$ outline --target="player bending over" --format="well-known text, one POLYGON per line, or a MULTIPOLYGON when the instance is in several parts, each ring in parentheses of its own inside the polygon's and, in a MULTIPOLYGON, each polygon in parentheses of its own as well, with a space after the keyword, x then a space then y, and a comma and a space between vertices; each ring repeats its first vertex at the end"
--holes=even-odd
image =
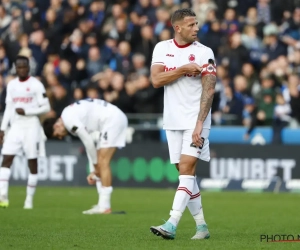
POLYGON ((3 159, 0 171, 0 207, 9 207, 8 193, 9 181, 11 173, 11 166, 15 155, 20 155, 21 152, 24 152, 28 160, 28 164, 30 171, 27 186, 27 192, 24 209, 33 209, 33 198, 38 180, 38 166, 37 162, 38 154, 38 145, 42 140, 41 125, 38 116, 42 114, 50 111, 50 105, 43 84, 35 78, 29 75, 29 62, 28 58, 22 56, 18 56, 15 63, 16 67, 16 72, 18 77, 10 81, 7 86, 6 105, 0 133, 0 140, 1 144, 4 142, 2 150, 3 159), (4 133, 7 129, 10 122, 12 128, 6 133, 4 141, 4 133))
POLYGON ((87 177, 89 184, 95 184, 97 180, 100 188, 100 180, 98 179, 101 175, 101 189, 99 196, 98 205, 89 210, 82 212, 85 214, 106 214, 111 213, 111 195, 113 190, 112 185, 112 178, 110 164, 112 158, 117 148, 125 147, 126 141, 126 132, 128 123, 126 115, 117 107, 103 100, 97 99, 86 99, 73 103, 64 109, 60 118, 56 120, 52 119, 45 120, 43 125, 45 133, 48 138, 55 137, 61 139, 68 134, 68 132, 80 138, 84 145, 88 156, 91 160, 94 166, 94 171, 87 177), (100 134, 96 147, 94 143, 93 134, 98 131, 100 134))
POLYGON ((164 103, 163 126, 166 131, 167 138, 171 163, 175 164, 179 172, 179 185, 175 195, 169 220, 165 224, 158 226, 154 226, 150 228, 151 232, 166 239, 175 239, 177 226, 186 207, 188 207, 190 212, 194 218, 196 223, 196 233, 191 239, 208 239, 210 235, 204 218, 199 188, 195 176, 197 160, 210 161, 209 142, 208 138, 211 125, 211 115, 210 111, 213 99, 216 80, 216 68, 214 62, 214 55, 211 49, 196 41, 198 30, 198 24, 195 13, 191 10, 187 9, 181 9, 174 12, 171 21, 176 34, 174 39, 159 42, 155 47, 153 54, 151 72, 152 83, 155 88, 164 86, 164 103))

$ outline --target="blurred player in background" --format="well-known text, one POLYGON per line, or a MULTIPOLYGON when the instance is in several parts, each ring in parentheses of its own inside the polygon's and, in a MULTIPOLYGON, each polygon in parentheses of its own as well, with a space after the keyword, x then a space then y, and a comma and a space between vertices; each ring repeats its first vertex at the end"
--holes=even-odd
POLYGON ((111 213, 111 195, 113 190, 112 185, 112 178, 110 166, 111 159, 115 153, 117 148, 125 147, 126 141, 126 134, 128 123, 126 115, 117 107, 103 100, 97 99, 86 99, 73 103, 64 109, 60 118, 56 120, 52 119, 45 120, 43 125, 45 133, 48 138, 55 137, 61 139, 68 134, 68 132, 80 138, 84 145, 88 156, 94 166, 94 170, 87 178, 89 184, 96 184, 98 189, 100 190, 98 205, 93 207, 89 210, 82 212, 85 214, 107 214, 111 213), (95 132, 100 132, 99 135, 96 147, 94 142, 95 132))
POLYGON ((28 57, 18 56, 15 63, 16 71, 18 77, 9 82, 7 86, 6 106, 1 126, 0 137, 1 144, 4 142, 1 152, 3 156, 2 166, 0 170, 0 207, 9 207, 8 193, 9 181, 11 173, 11 166, 15 155, 19 155, 23 150, 28 160, 28 164, 30 171, 27 186, 27 192, 24 209, 33 209, 33 198, 38 180, 38 165, 37 161, 38 155, 38 147, 43 140, 40 121, 38 117, 40 115, 50 111, 50 104, 43 84, 35 78, 29 75, 29 62, 28 57), (10 122, 12 128, 6 133, 4 141, 4 133, 7 129, 10 122))
POLYGON ((216 67, 214 61, 214 55, 211 49, 196 41, 198 29, 198 24, 195 13, 188 9, 181 9, 174 12, 171 21, 176 34, 174 39, 160 42, 156 45, 153 54, 151 70, 151 74, 153 86, 157 88, 164 86, 164 118, 163 126, 166 131, 167 138, 171 163, 175 164, 179 172, 179 185, 175 195, 169 220, 163 225, 150 228, 151 232, 166 239, 175 239, 177 226, 187 205, 196 223, 196 233, 192 239, 208 239, 210 236, 204 217, 199 189, 195 176, 196 166, 198 159, 206 161, 210 161, 209 144, 208 138, 211 125, 211 109, 216 81, 216 67))

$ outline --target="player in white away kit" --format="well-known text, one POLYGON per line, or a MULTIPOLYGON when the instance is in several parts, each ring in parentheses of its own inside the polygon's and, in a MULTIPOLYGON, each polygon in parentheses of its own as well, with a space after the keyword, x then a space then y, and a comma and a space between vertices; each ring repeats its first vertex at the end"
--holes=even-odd
POLYGON ((98 205, 89 210, 82 212, 85 214, 107 214, 111 213, 111 195, 113 190, 112 185, 112 178, 110 164, 112 158, 117 148, 125 147, 126 141, 126 134, 128 123, 126 115, 117 107, 103 100, 97 99, 86 99, 75 102, 64 109, 60 118, 56 120, 50 119, 46 120, 43 125, 45 133, 48 138, 55 137, 61 139, 68 134, 68 132, 80 138, 84 145, 88 156, 92 161, 95 170, 87 178, 89 184, 94 184, 97 182, 98 188, 100 188, 98 205), (96 146, 93 138, 96 132, 100 132, 96 146), (100 186, 100 181, 99 177, 101 177, 101 189, 100 186))
POLYGON ((38 180, 38 166, 37 162, 38 154, 38 146, 42 140, 41 125, 38 116, 49 111, 50 111, 50 105, 43 84, 35 78, 29 75, 29 62, 28 58, 19 55, 16 60, 16 71, 18 77, 9 82, 7 87, 6 106, 0 132, 0 140, 3 144, 2 151, 3 159, 2 166, 0 170, 0 207, 8 207, 9 203, 8 198, 8 189, 11 172, 11 166, 15 155, 19 155, 23 150, 28 160, 28 164, 30 171, 27 186, 27 194, 24 206, 25 209, 33 209, 33 198, 38 180), (4 133, 8 127, 8 123, 11 123, 11 128, 4 137, 4 133))
POLYGON ((196 223, 196 235, 191 239, 208 239, 210 235, 204 218, 199 188, 196 181, 195 172, 198 158, 205 161, 210 161, 209 142, 208 138, 211 125, 211 117, 210 110, 213 99, 216 80, 216 67, 214 61, 214 55, 211 49, 196 41, 198 29, 198 24, 195 13, 188 9, 181 9, 174 12, 171 22, 175 31, 175 39, 160 42, 154 47, 151 70, 152 83, 155 88, 164 86, 164 103, 163 126, 166 131, 167 138, 171 163, 175 164, 179 172, 179 185, 175 195, 169 220, 165 224, 158 226, 154 226, 150 228, 151 232, 166 239, 174 239, 176 234, 176 229, 184 210, 188 207, 196 223))

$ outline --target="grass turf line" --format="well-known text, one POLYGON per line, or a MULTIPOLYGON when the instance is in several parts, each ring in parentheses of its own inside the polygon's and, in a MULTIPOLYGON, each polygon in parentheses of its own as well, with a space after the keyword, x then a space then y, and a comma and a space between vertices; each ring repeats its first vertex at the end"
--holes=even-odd
POLYGON ((300 243, 270 243, 260 242, 260 234, 300 234, 298 216, 299 194, 282 193, 278 194, 267 193, 257 194, 253 193, 231 192, 216 193, 202 192, 205 218, 208 224, 211 236, 210 240, 196 241, 189 240, 195 234, 195 224, 187 209, 178 227, 176 239, 172 241, 166 241, 149 232, 149 226, 162 224, 164 219, 168 219, 174 195, 174 190, 129 189, 115 189, 113 194, 112 203, 114 210, 125 210, 127 214, 123 215, 83 215, 82 211, 88 209, 97 202, 96 188, 78 188, 38 187, 33 210, 23 210, 23 204, 25 197, 25 187, 10 187, 10 208, 0 210, 0 249, 37 250, 99 249, 104 250, 148 250, 211 249, 233 250, 258 249, 300 249, 300 243))

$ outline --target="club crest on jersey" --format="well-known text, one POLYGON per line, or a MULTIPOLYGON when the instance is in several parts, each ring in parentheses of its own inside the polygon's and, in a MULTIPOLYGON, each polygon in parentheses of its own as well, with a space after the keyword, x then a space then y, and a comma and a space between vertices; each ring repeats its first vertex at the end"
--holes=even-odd
POLYGON ((188 58, 189 60, 189 62, 194 62, 195 60, 195 55, 194 54, 190 54, 188 58))

